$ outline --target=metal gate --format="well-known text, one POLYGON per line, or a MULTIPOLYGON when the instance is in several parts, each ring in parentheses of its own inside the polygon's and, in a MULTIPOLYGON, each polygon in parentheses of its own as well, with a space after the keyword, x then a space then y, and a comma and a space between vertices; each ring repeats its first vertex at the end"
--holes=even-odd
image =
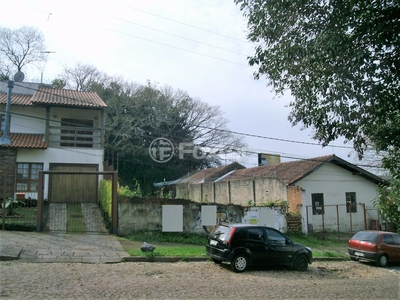
POLYGON ((49 196, 48 201, 43 201, 43 215, 40 227, 47 231, 76 232, 109 233, 112 226, 110 218, 104 212, 100 205, 98 198, 98 190, 99 174, 105 172, 97 172, 97 166, 60 165, 55 166, 51 166, 52 171, 44 172, 48 174, 49 186, 49 196))

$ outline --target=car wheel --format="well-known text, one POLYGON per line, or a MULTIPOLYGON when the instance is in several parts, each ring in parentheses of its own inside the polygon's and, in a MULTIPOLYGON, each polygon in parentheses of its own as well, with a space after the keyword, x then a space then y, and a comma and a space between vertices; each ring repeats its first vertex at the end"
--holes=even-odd
POLYGON ((244 272, 248 265, 248 258, 244 255, 238 255, 232 260, 231 265, 231 267, 234 272, 244 272))
POLYGON ((386 267, 388 262, 388 257, 384 254, 382 254, 379 258, 377 262, 377 265, 380 267, 386 267))
POLYGON ((223 262, 214 258, 212 258, 212 261, 216 264, 220 264, 223 262))
POLYGON ((303 271, 307 270, 308 266, 308 258, 304 255, 299 255, 296 259, 294 263, 294 266, 295 270, 299 271, 303 271))

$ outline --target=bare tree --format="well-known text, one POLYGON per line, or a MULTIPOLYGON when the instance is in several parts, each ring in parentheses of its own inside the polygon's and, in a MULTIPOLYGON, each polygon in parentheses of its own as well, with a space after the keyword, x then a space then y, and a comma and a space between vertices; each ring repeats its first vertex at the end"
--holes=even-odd
POLYGON ((63 72, 60 76, 59 80, 65 82, 65 87, 69 89, 80 91, 89 91, 94 83, 95 84, 103 83, 105 79, 106 81, 107 76, 106 76, 95 67, 95 66, 87 64, 77 63, 75 67, 65 67, 63 72))
POLYGON ((11 73, 11 69, 16 68, 19 73, 26 65, 47 61, 46 60, 47 58, 45 48, 45 39, 43 33, 33 27, 24 26, 15 30, 7 28, 0 27, 0 73, 5 77, 10 77, 11 73))

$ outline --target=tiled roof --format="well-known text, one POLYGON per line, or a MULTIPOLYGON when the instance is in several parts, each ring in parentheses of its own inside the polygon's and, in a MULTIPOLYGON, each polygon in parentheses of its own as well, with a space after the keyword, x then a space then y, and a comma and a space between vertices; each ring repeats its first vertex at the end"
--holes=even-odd
POLYGON ((305 160, 301 160, 288 162, 284 162, 276 165, 266 166, 262 166, 238 170, 223 179, 223 180, 227 181, 244 179, 266 177, 272 177, 276 178, 280 180, 286 184, 291 184, 299 180, 336 156, 334 155, 329 155, 305 160))
POLYGON ((43 135, 41 134, 36 134, 14 133, 10 133, 9 136, 11 141, 11 145, 0 145, 0 147, 20 148, 41 149, 46 149, 48 146, 46 142, 43 142, 43 135))
MULTIPOLYGON (((54 105, 88 107, 95 107, 99 108, 107 106, 101 98, 94 92, 80 91, 61 89, 56 89, 40 87, 34 94, 33 96, 29 95, 13 94, 11 100, 13 105, 31 106, 36 105, 50 104, 54 105)), ((0 93, 0 104, 7 104, 7 93, 0 93)))
POLYGON ((105 107, 107 106, 99 96, 94 92, 83 91, 79 91, 63 89, 57 89, 45 88, 41 87, 33 96, 31 102, 35 104, 47 104, 62 105, 75 106, 98 107, 105 107))
POLYGON ((227 165, 214 168, 210 168, 202 170, 188 177, 179 180, 179 183, 196 183, 211 182, 216 180, 222 176, 233 170, 236 170, 246 168, 240 164, 236 162, 227 165))
MULTIPOLYGON (((13 94, 12 97, 12 104, 15 105, 31 105, 31 95, 27 95, 13 94)), ((7 104, 7 101, 8 95, 4 93, 0 93, 0 104, 7 104)))

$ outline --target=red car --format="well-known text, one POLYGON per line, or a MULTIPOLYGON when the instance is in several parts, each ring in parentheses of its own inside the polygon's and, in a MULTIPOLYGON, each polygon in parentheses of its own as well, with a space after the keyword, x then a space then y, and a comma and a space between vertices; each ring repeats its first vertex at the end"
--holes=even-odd
POLYGON ((400 237, 397 233, 371 230, 372 231, 361 231, 355 234, 348 242, 348 253, 351 260, 356 261, 354 260, 373 262, 379 266, 384 267, 390 262, 400 262, 400 237))

